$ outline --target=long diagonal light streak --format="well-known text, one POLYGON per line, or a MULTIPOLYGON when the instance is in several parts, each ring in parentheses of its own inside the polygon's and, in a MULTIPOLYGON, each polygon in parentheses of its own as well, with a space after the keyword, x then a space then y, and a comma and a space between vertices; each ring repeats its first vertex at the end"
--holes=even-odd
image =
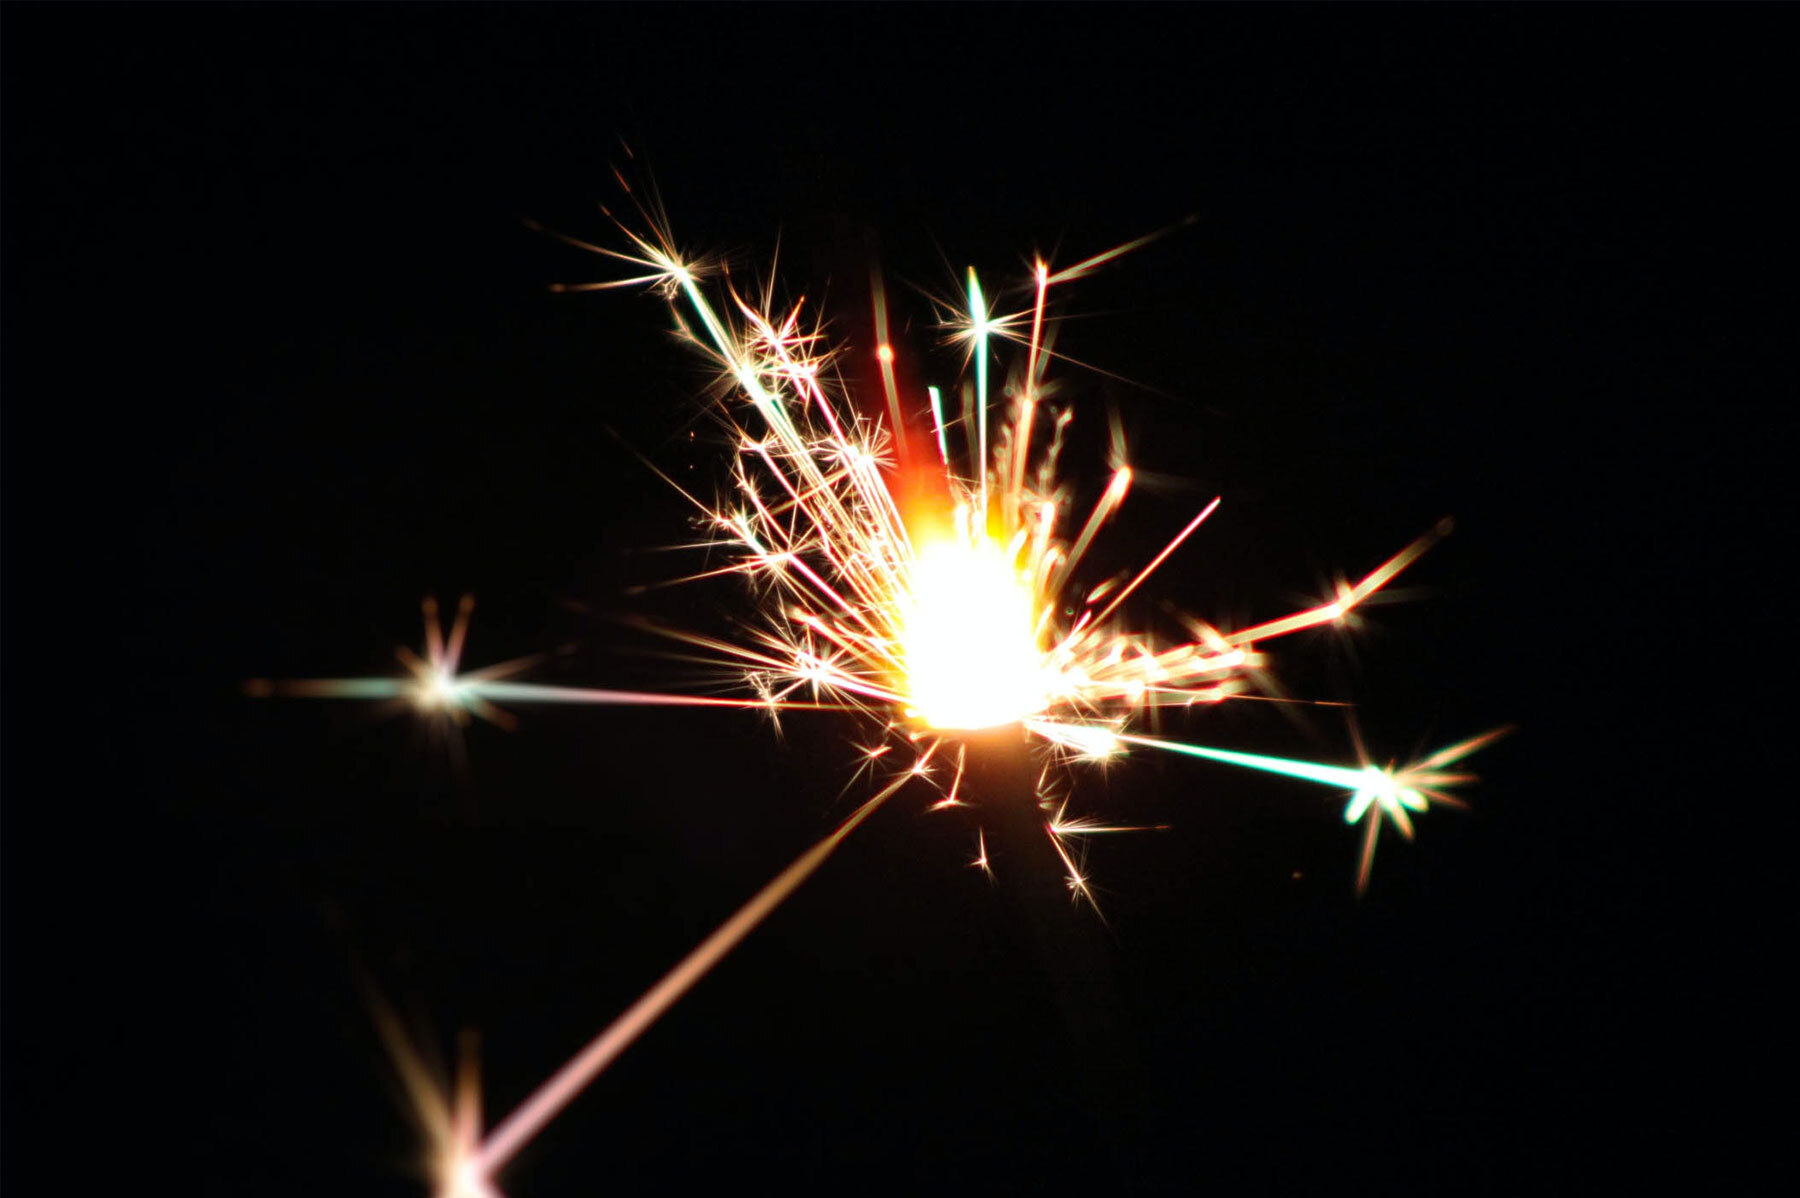
POLYGON ((799 857, 684 958, 657 983, 491 1131, 473 1159, 479 1174, 490 1177, 621 1053, 820 866, 847 836, 912 777, 909 773, 894 780, 857 809, 838 828, 799 857))

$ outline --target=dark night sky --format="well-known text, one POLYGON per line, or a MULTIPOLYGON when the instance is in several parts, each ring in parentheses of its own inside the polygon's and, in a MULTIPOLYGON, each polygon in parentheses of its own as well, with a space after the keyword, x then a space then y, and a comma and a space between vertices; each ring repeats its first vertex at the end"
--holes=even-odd
MULTIPOLYGON (((562 647, 545 679, 667 684, 619 613, 715 628, 745 597, 731 584, 631 595, 677 568, 649 549, 687 536, 683 508, 631 453, 709 487, 719 459, 696 415, 700 372, 648 297, 550 295, 547 284, 603 277, 608 266, 525 229, 525 217, 602 241, 622 138, 656 179, 684 243, 761 263, 780 237, 786 285, 847 309, 860 299, 844 246, 872 230, 891 278, 936 287, 967 262, 1000 280, 1040 248, 1066 262, 1192 215, 1194 223, 1072 290, 1063 347, 1142 386, 1071 371, 1067 393, 1093 440, 1116 409, 1147 472, 1106 568, 1139 562, 1214 493, 1224 508, 1160 576, 1161 595, 1220 618, 1269 616, 1453 514, 1459 526, 1350 643, 1323 633, 1279 645, 1280 674, 1297 693, 1356 698, 1370 740, 1395 755, 1513 722, 1519 733, 1478 757, 1474 813, 1428 816, 1416 847, 1385 839, 1369 897, 1352 895, 1356 841, 1321 791, 1167 759, 1080 776, 1086 806, 1173 828, 1096 845, 1090 863, 1111 925, 1057 924, 1100 969, 1087 1000, 1062 1003, 1019 900, 965 868, 972 827, 897 799, 505 1173, 519 1197, 731 1185, 961 1192, 1593 1189, 1746 1163, 1722 1129, 1734 1053, 1702 1025, 1754 1026, 1769 992, 1723 978, 1732 954, 1684 872, 1700 870, 1699 759, 1727 725, 1702 668, 1724 602, 1699 584, 1780 524, 1753 491, 1770 392, 1740 300, 1774 276, 1757 233, 1768 151, 1791 140, 1767 9, 1153 9, 108 8, 11 5, 4 10, 5 1177, 20 1193, 85 1191, 148 1167, 202 1194, 416 1194, 410 1135, 357 985, 365 977, 447 1053, 460 1027, 480 1029, 487 1101, 500 1114, 839 816, 850 725, 794 716, 784 742, 737 714, 528 710, 518 732, 473 727, 461 768, 423 726, 349 706, 251 703, 244 678, 385 672, 425 593, 479 595, 471 663, 562 647)), ((1332 757, 1347 751, 1340 722, 1256 709, 1197 716, 1195 740, 1332 757)), ((1077 452, 1069 470, 1092 493, 1104 467, 1077 452)))

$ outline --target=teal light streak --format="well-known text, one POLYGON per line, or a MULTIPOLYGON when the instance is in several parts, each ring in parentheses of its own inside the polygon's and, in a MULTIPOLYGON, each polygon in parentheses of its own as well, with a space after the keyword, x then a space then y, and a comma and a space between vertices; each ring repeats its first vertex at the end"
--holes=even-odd
POLYGON ((669 267, 705 328, 717 351, 729 365, 739 383, 749 395, 753 403, 779 432, 790 439, 799 440, 799 435, 779 397, 764 388, 749 365, 743 361, 732 340, 707 302, 691 271, 669 260, 669 267))
POLYGON ((937 440, 940 450, 941 459, 948 468, 948 458, 945 437, 941 395, 939 389, 933 385, 927 388, 931 403, 937 440))
POLYGON ((1393 788, 1392 780, 1383 772, 1372 767, 1351 768, 1159 740, 1122 734, 1118 739, 1131 743, 1194 757, 1358 791, 1373 789, 1379 792, 1393 788))
POLYGON ((317 694, 322 697, 353 699, 381 699, 398 697, 415 693, 419 687, 417 681, 409 678, 347 678, 318 680, 307 685, 305 693, 317 694))
POLYGON ((976 464, 980 483, 982 513, 985 519, 987 497, 988 353, 988 313, 975 270, 972 266, 968 268, 969 294, 969 307, 974 343, 977 383, 978 460, 976 464))

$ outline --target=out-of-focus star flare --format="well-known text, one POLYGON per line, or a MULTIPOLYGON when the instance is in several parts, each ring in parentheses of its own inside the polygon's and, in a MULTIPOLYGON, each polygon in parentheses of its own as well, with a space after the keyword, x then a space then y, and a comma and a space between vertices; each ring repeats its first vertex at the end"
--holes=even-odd
MULTIPOLYGON (((801 302, 778 307, 771 288, 746 296, 724 271, 678 253, 664 223, 640 208, 652 234, 631 233, 627 252, 563 239, 630 267, 629 278, 560 288, 648 287, 668 301, 679 334, 718 368, 718 415, 730 448, 726 487, 711 497, 668 481, 695 511, 699 546, 723 560, 698 577, 741 574, 757 598, 750 616, 729 636, 666 628, 743 697, 711 697, 571 688, 510 681, 528 662, 458 673, 470 604, 466 599, 447 641, 428 602, 425 657, 403 652, 408 677, 252 684, 253 693, 409 700, 421 710, 506 721, 500 703, 561 702, 849 711, 866 721, 860 763, 887 776, 852 816, 787 869, 478 1143, 448 1099, 421 1100, 440 1151, 439 1198, 494 1198, 494 1174, 586 1084, 793 889, 875 808, 915 779, 931 792, 932 809, 964 806, 975 730, 1018 725, 1056 760, 1104 762, 1134 749, 1152 749, 1317 783, 1348 796, 1343 819, 1366 827, 1356 886, 1366 886, 1382 821, 1412 837, 1414 817, 1435 804, 1460 805, 1444 788, 1472 779, 1446 769, 1499 734, 1476 736, 1401 768, 1375 767, 1357 744, 1358 765, 1321 764, 1187 743, 1139 730, 1148 716, 1255 697, 1265 641, 1345 619, 1450 530, 1447 519, 1320 604, 1235 630, 1186 614, 1173 641, 1125 623, 1126 604, 1220 506, 1207 502, 1139 568, 1090 582, 1082 578, 1088 551, 1125 503, 1135 476, 1116 443, 1112 475, 1091 507, 1079 510, 1056 470, 1073 417, 1045 384, 1055 324, 1046 317, 1050 291, 1149 241, 1145 237, 1058 270, 1036 261, 1019 311, 997 311, 972 267, 958 301, 942 304, 946 340, 967 352, 967 376, 956 387, 914 386, 889 341, 885 292, 875 278, 874 345, 854 347, 882 398, 848 395, 839 358, 801 302), (998 388, 992 376, 999 341, 1020 349, 998 388)), ((1068 813, 1040 789, 1039 795, 989 797, 1037 802, 1056 813, 1042 821, 1076 898, 1092 901, 1072 838, 1131 829, 1068 813)), ((977 827, 975 867, 992 874, 985 833, 977 827)))

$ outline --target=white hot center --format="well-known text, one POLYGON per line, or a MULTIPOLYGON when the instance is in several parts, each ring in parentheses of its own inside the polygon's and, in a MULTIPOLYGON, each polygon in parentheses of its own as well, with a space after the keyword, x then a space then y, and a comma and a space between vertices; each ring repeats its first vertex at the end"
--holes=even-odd
POLYGON ((1043 661, 1036 643, 1032 597, 1026 582, 991 542, 964 543, 956 539, 923 545, 913 568, 912 590, 903 611, 903 648, 910 713, 935 728, 976 729, 1011 723, 1044 710, 1047 700, 1043 661))

